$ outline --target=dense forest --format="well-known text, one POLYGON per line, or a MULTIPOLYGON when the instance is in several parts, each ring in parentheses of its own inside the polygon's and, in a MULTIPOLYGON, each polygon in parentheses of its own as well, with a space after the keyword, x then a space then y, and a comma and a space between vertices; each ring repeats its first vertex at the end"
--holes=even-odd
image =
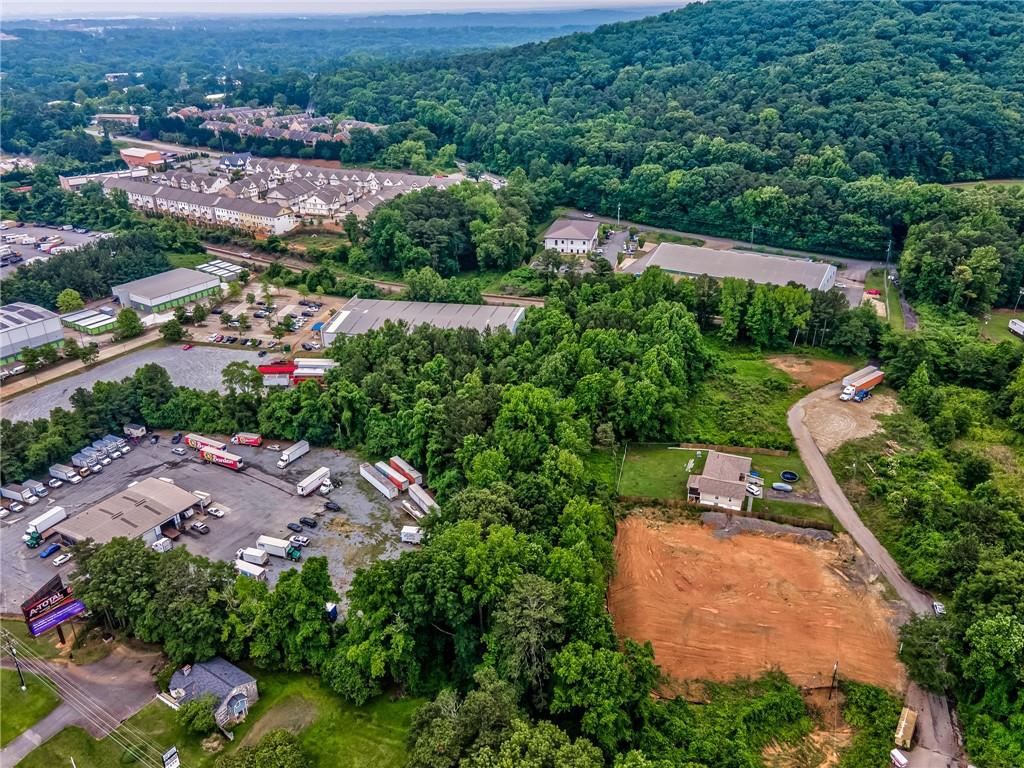
POLYGON ((923 195, 910 179, 922 182, 1024 175, 1024 129, 1018 117, 1024 107, 1024 15, 1019 4, 858 2, 772 3, 730 1, 695 4, 660 16, 509 50, 403 62, 389 68, 347 67, 314 83, 314 99, 320 107, 383 123, 416 120, 469 160, 479 160, 500 173, 522 166, 532 178, 549 177, 562 184, 566 202, 613 215, 621 203, 623 216, 686 230, 749 237, 753 226, 756 239, 856 255, 883 256, 891 233, 900 245, 907 226, 919 221, 914 202, 923 195))

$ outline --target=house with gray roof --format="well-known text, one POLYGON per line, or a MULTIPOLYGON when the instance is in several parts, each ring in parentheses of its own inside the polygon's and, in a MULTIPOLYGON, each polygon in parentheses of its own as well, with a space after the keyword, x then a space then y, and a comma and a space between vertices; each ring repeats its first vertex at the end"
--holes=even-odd
POLYGON ((561 218, 554 221, 544 235, 544 249, 553 249, 561 253, 586 255, 596 249, 600 224, 596 221, 561 218))
POLYGON ((169 686, 170 695, 178 706, 210 694, 214 699, 214 715, 219 726, 243 720, 251 707, 259 698, 257 680, 250 675, 221 657, 216 657, 207 661, 184 666, 173 674, 169 686))
POLYGON ((703 505, 722 508, 737 512, 742 511, 743 504, 747 496, 746 486, 751 483, 761 485, 764 480, 751 474, 751 458, 710 450, 708 450, 702 474, 691 474, 687 481, 687 495, 689 501, 703 505))

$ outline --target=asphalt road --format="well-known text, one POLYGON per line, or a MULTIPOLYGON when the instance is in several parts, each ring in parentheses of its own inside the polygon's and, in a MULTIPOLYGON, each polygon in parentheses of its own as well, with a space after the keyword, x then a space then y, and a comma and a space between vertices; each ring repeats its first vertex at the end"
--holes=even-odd
POLYGON ((257 363, 257 352, 240 349, 198 346, 186 352, 176 345, 160 348, 150 348, 127 354, 87 370, 4 400, 0 406, 0 417, 16 421, 47 417, 53 408, 69 406, 71 394, 78 388, 90 388, 98 381, 116 381, 132 375, 140 366, 150 363, 158 363, 167 369, 174 384, 204 390, 222 390, 221 371, 230 361, 241 360, 257 363))
MULTIPOLYGON (((811 393, 796 403, 788 412, 788 425, 794 437, 800 456, 817 486, 821 498, 858 545, 875 563, 899 596, 916 614, 929 616, 932 612, 932 597, 912 584, 902 573, 896 562, 859 517, 840 487, 804 422, 804 405, 808 400, 824 397, 838 398, 842 384, 835 383, 811 393)), ((906 694, 907 704, 918 711, 918 745, 911 754, 911 767, 916 768, 946 768, 950 765, 956 765, 960 750, 949 707, 945 698, 926 692, 911 681, 906 694)))

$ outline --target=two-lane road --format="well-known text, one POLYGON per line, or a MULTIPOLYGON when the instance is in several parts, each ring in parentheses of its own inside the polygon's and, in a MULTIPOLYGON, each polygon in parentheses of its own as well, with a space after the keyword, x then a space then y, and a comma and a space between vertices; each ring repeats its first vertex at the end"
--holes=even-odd
MULTIPOLYGON (((815 483, 822 499, 857 544, 875 563, 902 600, 918 615, 929 615, 932 611, 932 598, 912 584, 903 574, 897 563, 869 529, 864 525, 843 492, 804 422, 805 404, 825 398, 837 399, 842 387, 838 382, 811 393, 796 403, 788 412, 788 425, 795 439, 799 454, 815 483)), ((911 754, 911 767, 916 768, 946 768, 951 765, 959 765, 960 749, 946 698, 927 692, 911 681, 906 694, 907 704, 919 712, 917 737, 918 745, 911 754)))

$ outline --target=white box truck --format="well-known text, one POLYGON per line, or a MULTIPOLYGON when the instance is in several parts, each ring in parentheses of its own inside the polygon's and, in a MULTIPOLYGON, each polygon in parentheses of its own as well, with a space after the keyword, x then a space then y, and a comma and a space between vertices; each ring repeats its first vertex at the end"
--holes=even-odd
POLYGON ((73 485, 81 482, 82 478, 76 469, 62 464, 55 464, 48 469, 49 473, 51 477, 59 480, 68 482, 73 485))
POLYGON ((382 461, 378 461, 374 465, 378 472, 394 485, 400 491, 408 490, 409 485, 409 480, 403 475, 386 463, 382 461))
POLYGON ((403 526, 401 530, 401 540, 403 543, 420 544, 422 540, 422 529, 417 526, 403 526))
POLYGON ((296 493, 301 496, 306 496, 321 488, 322 485, 330 484, 330 469, 326 467, 321 467, 296 484, 296 493))
POLYGON ((30 490, 33 494, 41 498, 48 496, 48 489, 43 483, 28 478, 23 485, 30 490))
POLYGON ((171 550, 173 546, 173 542, 168 538, 162 537, 151 543, 151 549, 156 552, 163 553, 171 550))
POLYGON ((277 467, 282 469, 305 454, 309 452, 310 448, 309 443, 304 440, 300 440, 282 451, 278 462, 277 467))
POLYGON ((422 509, 424 513, 429 513, 433 510, 438 508, 438 505, 425 489, 417 483, 409 486, 409 497, 422 509))
POLYGON ((281 557, 286 557, 290 544, 287 540, 280 539, 273 537, 262 535, 258 537, 256 549, 271 555, 281 557))
POLYGON ((38 503, 39 499, 30 489, 19 484, 12 484, 0 488, 0 497, 22 502, 30 505, 38 503))
POLYGON ((248 547, 239 549, 236 553, 236 559, 244 561, 251 564, 262 566, 266 565, 269 560, 269 556, 268 552, 257 548, 248 547))
POLYGON ((369 463, 361 463, 359 470, 361 476, 388 499, 393 501, 398 495, 399 491, 392 483, 383 476, 369 463))
POLYGON ((27 535, 37 534, 41 536, 45 537, 47 531, 55 525, 68 517, 65 508, 61 506, 54 506, 38 517, 32 520, 27 524, 26 531, 27 535))
POLYGON ((260 566, 252 564, 243 560, 235 560, 234 567, 239 574, 256 580, 262 581, 266 581, 266 569, 260 566))

